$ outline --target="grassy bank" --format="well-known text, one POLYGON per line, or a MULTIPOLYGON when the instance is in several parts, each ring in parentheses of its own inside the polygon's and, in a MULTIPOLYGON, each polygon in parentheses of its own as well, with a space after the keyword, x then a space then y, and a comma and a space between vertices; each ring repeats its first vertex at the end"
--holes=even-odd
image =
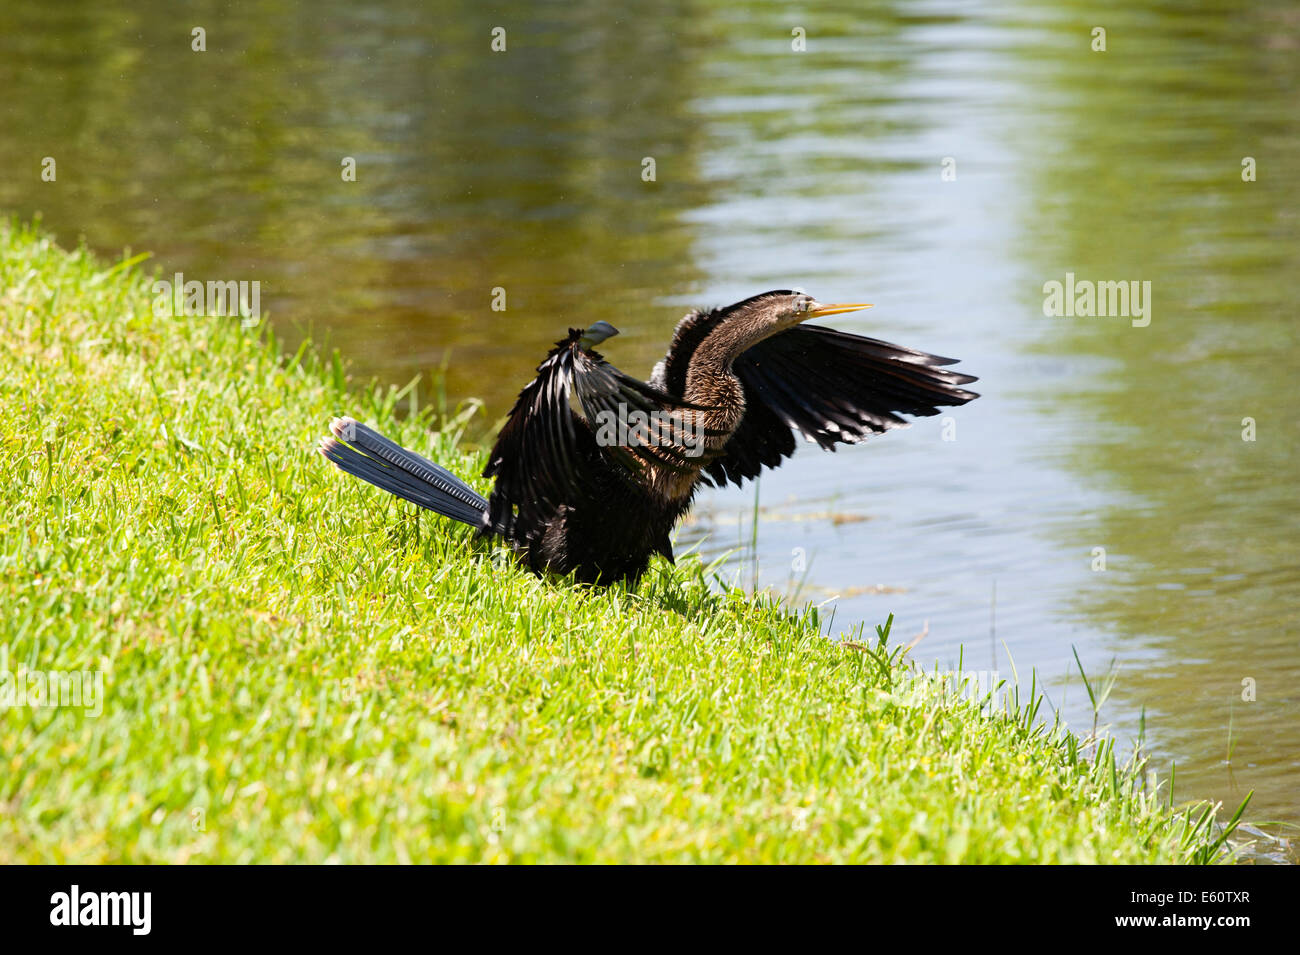
POLYGON ((332 413, 350 412, 467 476, 483 463, 425 411, 398 420, 392 390, 347 391, 342 369, 305 349, 291 355, 229 318, 154 318, 148 279, 137 269, 62 250, 23 226, 0 226, 0 468, 1 671, 103 672, 101 706, 0 708, 0 861, 365 861, 369 860, 1040 861, 1159 862, 1210 858, 1215 840, 1203 815, 1172 812, 1108 754, 1086 760, 1069 737, 1033 727, 1030 711, 981 718, 976 705, 909 677, 899 651, 871 636, 840 645, 818 635, 815 618, 710 587, 698 562, 656 568, 638 591, 590 591, 537 579, 514 568, 503 551, 333 471, 312 449, 332 413))

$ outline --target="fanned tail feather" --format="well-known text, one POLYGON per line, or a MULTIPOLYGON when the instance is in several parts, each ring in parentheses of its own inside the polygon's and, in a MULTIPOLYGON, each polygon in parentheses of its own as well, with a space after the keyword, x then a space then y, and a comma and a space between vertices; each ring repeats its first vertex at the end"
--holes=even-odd
POLYGON ((457 476, 431 461, 397 444, 378 432, 348 417, 334 419, 330 426, 333 437, 322 438, 320 453, 343 471, 406 500, 446 517, 477 527, 481 526, 489 503, 457 476))

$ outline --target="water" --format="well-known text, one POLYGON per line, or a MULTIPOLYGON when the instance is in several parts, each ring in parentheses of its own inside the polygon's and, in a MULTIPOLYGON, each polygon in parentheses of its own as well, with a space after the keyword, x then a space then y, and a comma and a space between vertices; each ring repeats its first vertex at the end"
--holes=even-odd
POLYGON ((650 20, 591 2, 530 5, 507 17, 468 3, 389 2, 365 11, 337 1, 183 12, 159 0, 122 4, 5 0, 0 26, 0 206, 104 251, 151 249, 168 275, 261 281, 263 307, 291 343, 307 328, 351 359, 356 377, 402 383, 445 364, 450 402, 481 398, 486 435, 552 342, 569 328, 606 318, 624 332, 605 351, 624 370, 646 375, 685 306, 728 302, 768 288, 802 287, 826 301, 874 301, 876 308, 832 324, 953 356, 981 379, 976 403, 832 456, 808 449, 761 481, 757 553, 748 549, 754 489, 708 492, 677 544, 727 558, 723 574, 833 607, 836 629, 895 615, 894 631, 923 663, 1040 675, 1052 706, 1083 732, 1094 722, 1073 651, 1092 679, 1119 668, 1099 721, 1129 744, 1143 723, 1155 768, 1178 767, 1178 795, 1237 803, 1252 789, 1251 820, 1300 824, 1300 690, 1295 423, 1300 414, 1294 305, 1300 285, 1300 227, 1292 194, 1300 151, 1300 14, 1286 4, 1174 3, 1100 13, 1087 4, 819 3, 815 9, 680 2, 650 20), (1044 316, 1043 284, 1077 279, 1151 281, 1151 320, 1044 316), (507 52, 490 52, 492 27, 507 27, 507 52), (207 29, 207 53, 190 50, 191 27, 207 29), (57 182, 40 181, 42 157, 57 159, 57 182), (1093 26, 1106 28, 1106 52, 1091 50, 1093 26), (342 158, 356 159, 357 181, 341 180, 342 158), (1241 181, 1245 156, 1256 159, 1257 181, 1241 181), (807 51, 791 50, 793 28, 806 31, 807 51), (644 158, 656 160, 656 182, 642 181, 644 158), (505 289, 507 311, 491 310, 496 288, 505 289))

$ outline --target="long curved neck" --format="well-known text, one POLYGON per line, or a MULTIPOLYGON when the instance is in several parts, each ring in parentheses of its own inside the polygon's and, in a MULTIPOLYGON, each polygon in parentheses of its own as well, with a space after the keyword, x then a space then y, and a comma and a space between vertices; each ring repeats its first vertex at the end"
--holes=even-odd
POLYGON ((708 406, 730 403, 725 400, 731 394, 742 395, 740 384, 733 374, 732 363, 745 351, 771 334, 772 328, 746 315, 726 318, 699 343, 689 361, 683 398, 693 403, 708 406))
POLYGON ((657 470, 650 481, 653 491, 661 500, 683 506, 689 501, 699 478, 699 470, 724 451, 727 442, 743 420, 746 406, 743 386, 732 370, 732 363, 750 347, 777 331, 758 315, 743 315, 726 316, 698 343, 689 358, 682 398, 696 407, 681 411, 680 417, 684 424, 703 437, 703 445, 697 448, 693 457, 697 467, 687 472, 669 469, 657 470))
POLYGON ((726 317, 697 345, 688 362, 683 399, 700 409, 687 412, 686 416, 704 436, 702 463, 720 453, 743 419, 746 408, 744 388, 732 369, 733 362, 750 347, 773 333, 771 324, 754 315, 739 315, 726 317))

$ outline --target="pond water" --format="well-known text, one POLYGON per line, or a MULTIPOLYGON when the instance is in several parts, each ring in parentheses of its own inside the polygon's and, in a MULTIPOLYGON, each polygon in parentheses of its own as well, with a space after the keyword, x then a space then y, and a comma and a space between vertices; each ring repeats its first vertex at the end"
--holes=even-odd
MULTIPOLYGON (((625 371, 646 375, 686 306, 726 303, 769 288, 802 287, 824 301, 874 301, 876 308, 830 324, 960 358, 983 397, 966 407, 829 456, 809 447, 776 471, 754 488, 706 492, 677 544, 723 560, 723 576, 824 604, 837 630, 895 615, 894 632, 923 664, 1037 677, 1070 726, 1087 732, 1094 720, 1074 652, 1094 683, 1116 676, 1099 718, 1128 747, 1145 726, 1145 748, 1163 776, 1177 762, 1178 795, 1236 803, 1254 789, 1249 818, 1286 837, 1300 821, 1300 571, 1296 487, 1300 391, 1295 302, 1300 295, 1300 228, 1293 188, 1300 163, 1300 13, 1291 4, 1193 2, 1100 12, 1084 2, 759 4, 670 3, 652 20, 588 0, 490 12, 471 2, 268 2, 252 8, 7 0, 0 10, 0 207, 102 251, 149 250, 168 276, 261 282, 261 307, 291 343, 307 330, 351 360, 354 376, 400 383, 445 366, 447 402, 482 399, 481 433, 487 436, 551 343, 570 327, 608 319, 623 331, 603 351, 625 371), (1138 282, 1127 316, 1044 315, 1046 282, 1138 282), (506 51, 491 51, 493 28, 505 28, 506 51), (56 160, 56 181, 41 180, 44 157, 56 160), (192 28, 204 28, 206 51, 193 51, 192 28), (345 156, 356 160, 355 182, 340 175, 345 156), (506 311, 493 311, 494 289, 505 289, 506 311)), ((1262 857, 1286 859, 1290 849, 1262 843, 1262 857)))

